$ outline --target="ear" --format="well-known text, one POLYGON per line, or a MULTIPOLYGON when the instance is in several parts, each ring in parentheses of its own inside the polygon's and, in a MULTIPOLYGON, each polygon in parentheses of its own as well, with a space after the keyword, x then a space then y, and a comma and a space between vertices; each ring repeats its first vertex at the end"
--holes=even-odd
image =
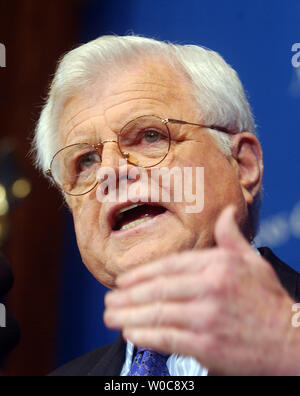
POLYGON ((262 182, 263 168, 263 161, 261 145, 256 137, 251 133, 247 132, 243 132, 233 136, 232 141, 233 142, 232 149, 232 156, 234 160, 243 194, 248 205, 252 205, 255 197, 259 191, 262 182))

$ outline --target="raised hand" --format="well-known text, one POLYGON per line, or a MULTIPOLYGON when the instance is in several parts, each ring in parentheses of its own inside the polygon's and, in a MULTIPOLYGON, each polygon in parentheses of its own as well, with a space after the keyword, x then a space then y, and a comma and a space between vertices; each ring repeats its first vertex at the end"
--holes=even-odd
POLYGON ((300 374, 300 332, 293 328, 291 322, 293 301, 282 286, 270 264, 259 255, 244 238, 234 220, 234 207, 228 207, 222 213, 215 227, 215 235, 216 247, 204 250, 194 250, 172 255, 139 267, 121 275, 117 281, 118 289, 106 295, 106 311, 104 317, 106 323, 109 327, 122 329, 124 338, 137 345, 168 353, 175 353, 196 358, 200 364, 220 375, 287 375, 300 374))

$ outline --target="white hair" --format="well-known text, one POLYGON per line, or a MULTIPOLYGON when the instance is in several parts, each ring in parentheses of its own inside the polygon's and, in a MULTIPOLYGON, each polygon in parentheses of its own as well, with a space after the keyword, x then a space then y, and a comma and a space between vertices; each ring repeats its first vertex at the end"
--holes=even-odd
MULTIPOLYGON (((194 45, 180 45, 137 36, 104 36, 79 47, 66 54, 60 61, 49 91, 49 95, 38 122, 33 143, 33 148, 36 154, 36 165, 44 172, 49 168, 52 157, 59 148, 58 125, 65 102, 72 96, 95 83, 100 78, 107 78, 108 74, 125 68, 133 62, 157 56, 164 60, 176 71, 185 75, 191 84, 191 90, 199 110, 199 118, 207 125, 219 125, 235 133, 246 131, 256 134, 256 129, 250 106, 241 83, 237 74, 225 61, 219 54, 203 47, 194 45)), ((225 155, 231 155, 231 139, 229 134, 209 130, 225 155)), ((256 198, 255 210, 258 211, 261 193, 256 198)))

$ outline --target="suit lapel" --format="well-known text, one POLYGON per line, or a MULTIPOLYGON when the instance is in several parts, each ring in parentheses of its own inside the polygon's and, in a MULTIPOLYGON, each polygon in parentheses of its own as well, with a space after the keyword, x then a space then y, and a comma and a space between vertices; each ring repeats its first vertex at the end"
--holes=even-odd
POLYGON ((100 359, 99 361, 90 372, 87 376, 119 376, 123 365, 125 360, 126 345, 121 334, 116 341, 100 359))
POLYGON ((281 282, 283 286, 288 292, 292 298, 296 301, 300 301, 300 277, 298 273, 279 259, 280 258, 276 257, 270 249, 266 247, 263 247, 258 249, 263 257, 271 264, 281 282))

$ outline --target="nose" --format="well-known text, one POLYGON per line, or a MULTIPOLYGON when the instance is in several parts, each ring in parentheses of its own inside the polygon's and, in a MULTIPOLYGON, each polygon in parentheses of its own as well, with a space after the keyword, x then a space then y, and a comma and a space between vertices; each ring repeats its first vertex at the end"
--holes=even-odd
POLYGON ((136 167, 129 162, 128 163, 126 155, 122 155, 121 151, 119 149, 118 142, 114 140, 108 140, 101 142, 101 146, 99 154, 101 154, 101 166, 98 172, 97 179, 98 183, 102 179, 103 175, 107 173, 107 171, 114 172, 116 178, 128 178, 128 173, 132 167, 134 168, 136 167))
POLYGON ((122 154, 119 149, 118 142, 116 141, 111 140, 107 141, 103 141, 101 145, 102 147, 102 158, 101 165, 97 173, 96 178, 100 188, 97 190, 97 194, 103 195, 107 195, 109 190, 111 192, 120 188, 122 181, 126 179, 132 181, 128 182, 131 183, 138 180, 138 176, 134 181, 129 177, 129 173, 132 168, 136 168, 134 165, 130 164, 122 154), (101 183, 104 186, 100 187, 101 183))
POLYGON ((115 169, 119 166, 119 162, 122 157, 118 147, 118 142, 114 140, 106 140, 102 142, 101 141, 101 145, 100 152, 101 150, 103 151, 98 154, 101 154, 101 167, 109 167, 115 169))

